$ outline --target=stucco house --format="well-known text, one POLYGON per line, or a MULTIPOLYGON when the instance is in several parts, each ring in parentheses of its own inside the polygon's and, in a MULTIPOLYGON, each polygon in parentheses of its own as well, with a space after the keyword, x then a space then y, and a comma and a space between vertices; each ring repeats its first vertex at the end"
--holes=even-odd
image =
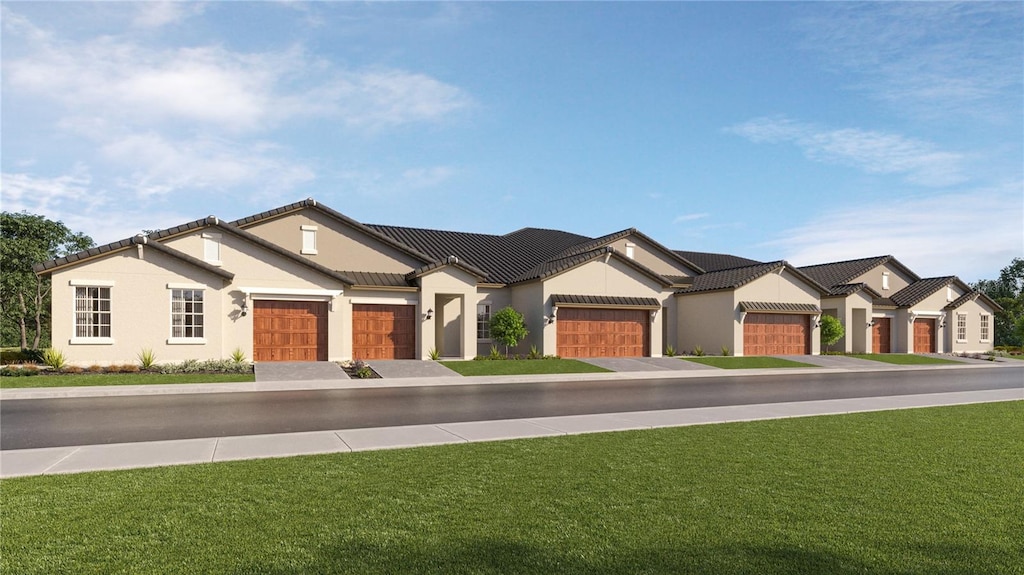
MULTIPOLYGON (((255 361, 428 358, 434 350, 443 357, 469 359, 490 349, 489 319, 493 313, 509 304, 524 314, 530 334, 518 352, 534 346, 543 353, 574 357, 660 356, 667 345, 686 352, 698 345, 715 354, 724 346, 737 355, 818 353, 817 322, 821 313, 832 313, 834 299, 862 311, 845 319, 869 323, 868 314, 897 318, 907 301, 893 296, 921 279, 890 261, 899 278, 890 279, 892 311, 887 308, 886 292, 866 287, 840 296, 835 283, 783 262, 763 263, 724 254, 672 251, 634 228, 594 238, 557 230, 525 228, 501 236, 360 223, 310 198, 228 223, 212 216, 167 229, 119 241, 37 265, 35 272, 52 276, 53 341, 73 363, 128 363, 144 348, 152 349, 160 360, 224 358, 238 348, 255 361)), ((924 318, 943 286, 953 290, 942 311, 973 317, 995 305, 954 278, 908 306, 905 313, 924 318)), ((968 320, 964 341, 955 340, 942 348, 968 349, 983 332, 968 320)), ((895 334, 890 351, 902 350, 895 334)))

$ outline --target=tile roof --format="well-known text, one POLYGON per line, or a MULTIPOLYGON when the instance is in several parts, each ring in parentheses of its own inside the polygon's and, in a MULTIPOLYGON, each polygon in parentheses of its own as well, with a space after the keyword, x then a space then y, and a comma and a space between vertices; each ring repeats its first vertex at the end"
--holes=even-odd
POLYGON ((521 283, 550 277, 597 259, 605 257, 612 257, 657 281, 665 287, 671 286, 672 282, 649 268, 617 252, 609 245, 583 253, 546 261, 514 279, 511 283, 521 283))
POLYGON ((914 272, 902 264, 891 255, 886 255, 867 258, 799 267, 800 271, 824 286, 832 287, 851 283, 854 279, 883 264, 892 263, 916 281, 920 279, 914 272))
POLYGON ((847 296, 860 291, 864 291, 874 298, 883 297, 864 282, 859 282, 861 283, 845 284, 832 286, 829 291, 829 296, 847 296))
POLYGON ((407 280, 412 280, 427 274, 434 270, 446 267, 455 267, 476 277, 478 281, 486 279, 487 273, 480 269, 464 263, 459 260, 456 256, 449 256, 445 261, 433 262, 409 272, 405 276, 407 280))
POLYGON ((891 298, 883 297, 873 298, 873 308, 895 308, 899 307, 891 298))
POLYGON ((387 287, 413 287, 413 283, 406 279, 406 274, 398 273, 373 272, 353 271, 341 271, 340 273, 351 278, 354 286, 387 287))
POLYGON ((588 306, 627 307, 651 309, 661 309, 662 305, 656 298, 591 295, 574 295, 556 294, 551 296, 553 306, 588 306))
POLYGON ((728 254, 674 250, 676 254, 697 265, 708 272, 719 271, 726 269, 749 266, 763 263, 756 260, 728 254))
POLYGON ((898 291, 890 296, 893 303, 899 307, 911 307, 922 301, 935 293, 941 289, 946 287, 955 282, 960 282, 956 276, 947 276, 945 277, 927 278, 915 282, 898 291))
POLYGON ((675 292, 680 295, 738 288, 767 274, 783 269, 787 269, 792 273, 817 290, 822 295, 828 294, 828 290, 783 260, 763 263, 737 268, 733 268, 702 274, 695 278, 692 286, 675 292))
POLYGON ((581 242, 573 246, 556 256, 560 258, 576 255, 606 246, 621 239, 631 236, 636 236, 671 259, 691 269, 696 273, 702 273, 706 270, 672 250, 634 228, 629 228, 586 241, 581 242))
POLYGON ((212 265, 200 259, 155 241, 149 241, 148 236, 140 235, 133 238, 134 243, 143 245, 146 248, 150 248, 185 262, 229 281, 234 278, 234 274, 220 267, 212 265))
POLYGON ((977 290, 973 290, 966 293, 952 302, 951 302, 943 309, 950 310, 954 310, 958 308, 968 301, 978 299, 982 299, 995 311, 1000 311, 1003 309, 1000 305, 985 294, 977 290))
POLYGON ((775 313, 821 314, 821 309, 817 304, 798 303, 768 302, 748 302, 744 301, 739 303, 741 311, 748 312, 775 313))

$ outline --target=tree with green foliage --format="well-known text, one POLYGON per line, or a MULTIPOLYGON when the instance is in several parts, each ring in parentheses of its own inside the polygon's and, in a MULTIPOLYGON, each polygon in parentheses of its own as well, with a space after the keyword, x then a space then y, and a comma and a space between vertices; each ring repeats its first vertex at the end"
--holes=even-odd
POLYGON ((491 337, 505 345, 506 357, 508 357, 508 353, 509 347, 514 347, 526 338, 529 333, 525 326, 524 316, 509 305, 493 315, 490 321, 490 331, 491 337))
POLYGON ((0 334, 3 346, 19 345, 23 349, 37 349, 50 346, 50 278, 37 276, 32 268, 36 264, 90 248, 95 244, 90 237, 78 232, 73 232, 61 222, 24 212, 19 213, 1 212, 0 218, 0 334))
POLYGON ((972 286, 992 299, 1004 309, 995 313, 995 333, 994 346, 1019 346, 1024 345, 1024 258, 1013 258, 1010 264, 1001 270, 998 279, 992 280, 980 280, 972 286))
POLYGON ((829 348, 845 336, 845 329, 839 319, 830 315, 822 315, 820 318, 820 335, 821 345, 830 351, 829 348))

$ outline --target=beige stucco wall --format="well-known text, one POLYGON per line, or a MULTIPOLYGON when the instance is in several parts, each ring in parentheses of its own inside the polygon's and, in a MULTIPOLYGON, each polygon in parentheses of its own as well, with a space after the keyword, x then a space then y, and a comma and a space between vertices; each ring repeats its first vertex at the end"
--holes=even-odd
MULTIPOLYGON (((512 289, 508 288, 477 288, 477 304, 485 303, 490 305, 492 315, 505 307, 512 305, 512 289)), ((477 355, 489 355, 491 345, 495 343, 490 339, 477 339, 477 355)), ((473 322, 477 321, 474 315, 473 322)), ((522 309, 516 308, 522 313, 522 309)))
POLYGON ((954 310, 949 311, 947 316, 946 347, 948 351, 960 353, 980 353, 992 350, 994 346, 993 339, 995 335, 995 314, 981 299, 966 302, 954 310), (966 315, 967 338, 963 341, 958 340, 956 336, 958 315, 966 315), (986 340, 981 339, 981 315, 988 315, 989 333, 986 340))
MULTIPOLYGON (((722 346, 727 346, 732 354, 738 350, 736 333, 739 322, 738 307, 732 290, 719 291, 676 296, 677 352, 683 354, 690 354, 699 345, 706 354, 720 354, 722 346)), ((742 330, 739 329, 739 344, 742 345, 742 330)))
MULTIPOLYGON (((955 318, 951 318, 944 309, 948 304, 963 295, 965 291, 954 284, 950 286, 951 294, 947 293, 947 288, 942 288, 924 300, 910 308, 910 314, 923 319, 936 319, 936 353, 949 353, 950 332, 955 330, 955 318)), ((911 353, 926 353, 930 350, 913 350, 913 337, 912 326, 908 326, 906 350, 911 353)), ((910 316, 906 318, 909 325, 910 316)))
MULTIPOLYGON (((523 314, 528 333, 527 338, 518 346, 509 350, 514 353, 524 353, 528 351, 531 345, 535 346, 545 354, 554 354, 555 350, 544 347, 545 322, 543 317, 551 315, 550 302, 545 302, 543 284, 540 281, 511 286, 511 306, 523 314)), ((494 345, 503 350, 503 346, 495 342, 494 345)))
POLYGON ((631 235, 610 244, 619 254, 626 255, 626 243, 634 244, 634 260, 662 275, 674 275, 693 276, 696 272, 664 254, 642 238, 631 235))
POLYGON ((444 356, 451 358, 471 359, 477 354, 476 327, 476 303, 479 298, 476 290, 477 278, 454 267, 443 267, 419 278, 421 305, 435 310, 434 317, 423 324, 417 339, 419 351, 418 356, 422 359, 429 359, 431 349, 442 351, 444 356))
MULTIPOLYGON (((663 288, 659 282, 640 273, 625 263, 612 258, 595 260, 543 281, 542 299, 544 314, 550 316, 551 296, 555 294, 617 296, 654 298, 663 305, 671 296, 671 291, 663 288)), ((652 357, 661 357, 663 348, 662 335, 662 323, 667 318, 659 311, 649 328, 650 334, 650 351, 652 357)), ((543 354, 555 354, 557 349, 557 322, 544 325, 542 317, 534 321, 543 328, 543 354)))
POLYGON ((895 293, 913 283, 913 278, 901 271, 891 264, 887 263, 873 269, 850 281, 849 283, 865 283, 884 297, 889 297, 895 293), (882 284, 882 279, 884 271, 889 273, 889 289, 883 289, 882 284))
MULTIPOLYGON (((308 208, 279 217, 263 221, 245 228, 249 232, 288 250, 334 270, 343 270, 406 273, 423 265, 420 261, 340 222, 316 210, 308 208), (301 228, 304 224, 317 226, 317 254, 301 254, 302 240, 301 228)), ((203 257, 200 250, 197 257, 203 257)))
POLYGON ((835 315, 843 325, 845 332, 843 337, 835 344, 831 346, 831 350, 847 353, 870 353, 872 340, 870 321, 873 302, 870 296, 862 291, 843 297, 824 298, 821 302, 822 311, 835 310, 835 315))
MULTIPOLYGON (((816 289, 809 286, 788 270, 783 269, 782 273, 774 272, 761 277, 735 290, 735 296, 737 304, 742 301, 794 303, 820 305, 820 294, 816 289)), ((811 324, 811 354, 817 356, 820 352, 820 329, 811 324)), ((737 344, 735 348, 737 356, 742 354, 742 347, 743 331, 741 326, 737 331, 737 344)))

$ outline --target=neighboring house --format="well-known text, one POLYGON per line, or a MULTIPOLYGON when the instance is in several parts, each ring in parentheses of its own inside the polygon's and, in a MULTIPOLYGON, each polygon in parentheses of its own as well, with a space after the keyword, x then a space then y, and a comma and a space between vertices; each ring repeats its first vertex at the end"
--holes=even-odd
POLYGON ((829 294, 822 298, 823 313, 836 316, 846 328, 846 336, 833 348, 839 351, 858 353, 929 353, 976 352, 992 350, 993 316, 1000 307, 988 297, 972 289, 954 276, 923 279, 890 255, 802 267, 800 271, 829 288, 829 294))
MULTIPOLYGON (((817 321, 825 301, 859 301, 835 291, 835 286, 784 262, 762 263, 723 254, 673 251, 633 228, 596 238, 555 230, 525 228, 500 236, 359 223, 311 198, 228 223, 211 216, 172 228, 130 238, 40 264, 35 271, 53 278, 53 342, 75 363, 128 363, 147 347, 162 361, 227 357, 237 348, 256 361, 428 358, 434 349, 443 357, 469 359, 490 349, 489 319, 493 313, 509 304, 524 314, 530 334, 516 352, 535 346, 543 353, 572 357, 660 356, 667 344, 688 352, 697 345, 714 354, 724 345, 737 355, 818 353, 817 321)), ((953 278, 949 311, 972 317, 994 305, 953 278)), ((920 279, 896 266, 897 278, 889 279, 891 296, 920 279)), ((893 311, 880 300, 870 313, 897 316, 901 298, 892 296, 893 311)), ((871 302, 887 293, 865 287, 856 292, 871 302)), ((968 341, 983 333, 968 320, 963 334, 968 341)), ((907 313, 931 306, 931 291, 907 313)), ((974 344, 957 341, 943 347, 966 350, 974 344)), ((865 326, 868 303, 859 302, 865 326)))

